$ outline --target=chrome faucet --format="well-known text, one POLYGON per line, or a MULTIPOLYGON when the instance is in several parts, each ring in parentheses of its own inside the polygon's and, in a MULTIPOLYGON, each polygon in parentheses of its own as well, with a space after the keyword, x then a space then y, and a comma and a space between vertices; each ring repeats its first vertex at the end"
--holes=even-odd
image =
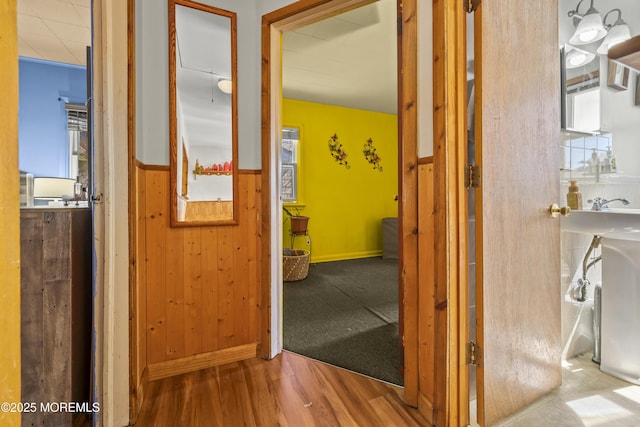
POLYGON ((619 198, 608 200, 598 197, 587 202, 593 203, 591 210, 596 211, 600 211, 604 210, 609 209, 608 204, 615 201, 620 201, 624 205, 629 205, 630 201, 625 198, 619 198))

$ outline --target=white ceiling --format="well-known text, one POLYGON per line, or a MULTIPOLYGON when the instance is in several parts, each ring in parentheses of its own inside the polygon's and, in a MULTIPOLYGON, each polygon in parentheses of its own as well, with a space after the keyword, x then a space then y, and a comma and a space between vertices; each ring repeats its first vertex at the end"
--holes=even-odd
POLYGON ((283 38, 283 90, 285 98, 289 98, 389 113, 395 113, 397 109, 397 62, 396 49, 397 41, 396 0, 381 0, 363 7, 285 34, 283 38))
POLYGON ((18 16, 18 43, 19 55, 22 56, 78 65, 86 65, 86 46, 91 45, 91 0, 17 0, 18 16))

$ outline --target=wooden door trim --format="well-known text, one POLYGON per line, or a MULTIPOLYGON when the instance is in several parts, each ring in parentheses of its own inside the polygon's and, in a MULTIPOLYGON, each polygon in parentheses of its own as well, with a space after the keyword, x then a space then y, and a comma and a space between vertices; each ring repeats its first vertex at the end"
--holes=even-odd
POLYGON ((138 284, 137 277, 138 261, 136 255, 138 226, 137 221, 137 196, 138 176, 136 172, 137 161, 136 156, 136 90, 135 67, 136 38, 135 27, 135 0, 127 0, 127 20, 128 34, 127 38, 128 62, 127 66, 128 94, 128 109, 127 113, 128 127, 128 169, 129 173, 128 186, 128 201, 129 211, 128 215, 129 269, 129 394, 129 418, 131 425, 135 423, 144 398, 144 390, 147 384, 146 365, 146 359, 142 373, 138 371, 138 336, 139 314, 137 309, 138 303, 138 284))
POLYGON ((418 285, 418 166, 417 139, 418 122, 417 87, 418 76, 417 57, 417 2, 413 0, 399 0, 398 5, 398 16, 401 22, 400 34, 398 40, 397 60, 398 66, 398 176, 400 200, 398 207, 400 237, 399 246, 399 260, 401 264, 399 269, 400 331, 404 346, 404 373, 415 373, 415 375, 404 375, 405 401, 412 406, 418 406, 419 385, 418 364, 418 316, 419 308, 418 285))
MULTIPOLYGON (((303 0, 262 16, 262 100, 261 104, 262 138, 263 201, 262 210, 262 280, 264 284, 262 291, 262 326, 259 355, 268 359, 272 353, 271 321, 272 267, 272 253, 271 206, 272 202, 271 185, 273 161, 272 154, 277 135, 278 118, 276 113, 281 86, 280 80, 274 75, 280 56, 280 41, 275 39, 284 29, 288 31, 373 2, 371 0, 303 0)), ((403 72, 399 74, 399 144, 399 184, 402 197, 399 210, 400 234, 399 252, 406 257, 401 270, 401 279, 406 297, 411 297, 412 304, 404 312, 404 318, 411 320, 413 328, 409 330, 412 335, 405 338, 405 367, 417 369, 418 348, 417 325, 417 290, 418 283, 417 266, 417 87, 417 0, 398 1, 404 30, 399 38, 398 61, 403 72)), ((414 378, 405 378, 405 399, 409 404, 418 405, 418 377, 416 369, 414 378)))
POLYGON ((468 260, 467 251, 467 192, 464 185, 464 169, 466 157, 466 14, 463 9, 463 2, 451 2, 435 1, 433 5, 433 57, 434 130, 435 244, 435 283, 435 322, 436 326, 434 388, 434 425, 467 425, 469 404, 467 367, 464 362, 464 344, 467 338, 468 318, 467 307, 468 260))

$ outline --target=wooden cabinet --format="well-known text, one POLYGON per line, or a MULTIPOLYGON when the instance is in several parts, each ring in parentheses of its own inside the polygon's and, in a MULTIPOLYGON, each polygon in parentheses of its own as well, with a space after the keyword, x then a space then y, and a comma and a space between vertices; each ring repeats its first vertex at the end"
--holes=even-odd
POLYGON ((38 407, 35 413, 23 413, 22 425, 71 425, 75 416, 70 412, 41 412, 39 403, 88 402, 90 397, 91 311, 92 282, 91 277, 91 210, 86 208, 31 208, 21 210, 21 362, 22 402, 35 402, 38 407))

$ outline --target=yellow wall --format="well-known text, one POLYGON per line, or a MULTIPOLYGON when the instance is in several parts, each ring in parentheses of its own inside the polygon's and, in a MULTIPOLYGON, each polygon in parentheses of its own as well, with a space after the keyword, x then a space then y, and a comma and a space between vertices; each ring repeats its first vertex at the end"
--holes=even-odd
MULTIPOLYGON (((397 115, 388 114, 293 100, 284 100, 283 111, 283 125, 301 128, 301 142, 299 146, 301 161, 301 204, 305 205, 301 213, 310 217, 309 227, 312 249, 312 262, 320 262, 382 255, 382 240, 381 221, 383 217, 397 217, 397 202, 393 200, 398 191, 398 170, 397 115), (351 166, 348 170, 332 158, 328 146, 329 138, 336 133, 351 166), (375 170, 366 160, 363 153, 363 145, 371 137, 378 154, 381 158, 382 172, 375 170)), ((289 247, 291 243, 288 232, 289 221, 285 221, 283 246, 289 247)), ((295 247, 306 248, 305 238, 297 238, 295 247)))
MULTIPOLYGON (((0 99, 0 138, 3 142, 2 147, 2 168, 0 168, 0 236, 2 236, 0 247, 0 275, 1 279, 0 294, 0 340, 2 347, 0 354, 0 402, 20 402, 20 262, 19 239, 19 183, 18 160, 18 58, 17 51, 16 0, 0 0, 0 64, 0 80, 3 84, 3 95, 0 99)), ((20 413, 8 413, 0 410, 0 426, 20 426, 20 413)))

